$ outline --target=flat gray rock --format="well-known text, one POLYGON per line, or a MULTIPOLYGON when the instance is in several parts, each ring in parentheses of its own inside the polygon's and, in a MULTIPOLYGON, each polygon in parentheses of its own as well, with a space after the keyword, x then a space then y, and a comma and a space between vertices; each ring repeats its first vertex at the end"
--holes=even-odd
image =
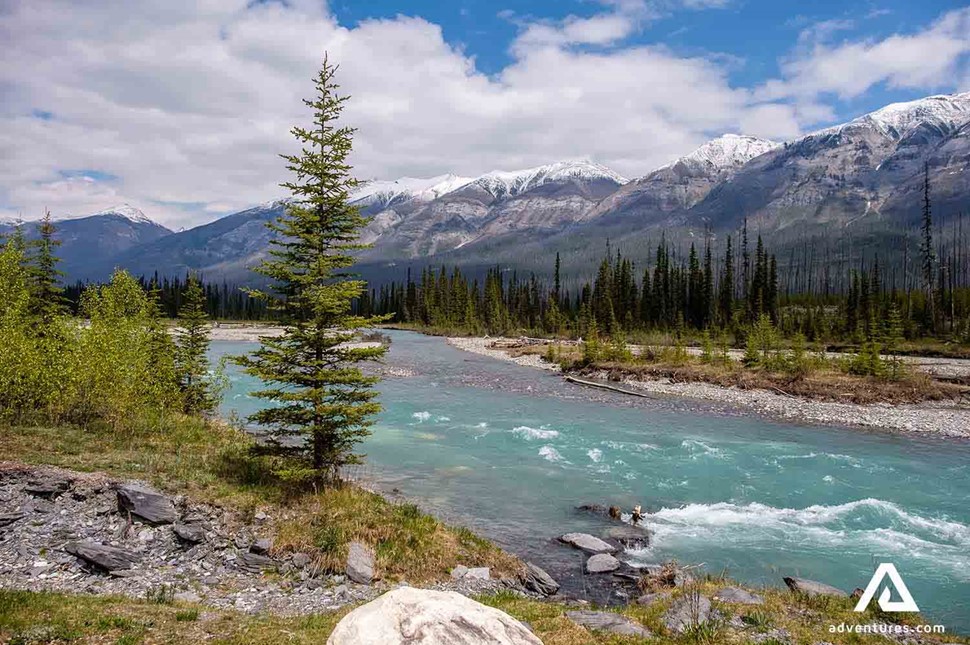
POLYGON ((362 543, 354 541, 349 546, 348 555, 346 565, 346 574, 351 580, 360 584, 370 584, 374 577, 374 554, 372 550, 362 543))
POLYGON ((477 567, 468 569, 464 576, 465 579, 469 579, 490 580, 490 567, 477 567))
POLYGON ((727 587, 717 592, 712 599, 722 602, 749 605, 760 605, 764 603, 763 599, 758 595, 747 591, 738 587, 727 587))
POLYGON ((263 538, 257 540, 250 545, 250 551, 253 553, 264 555, 268 554, 274 542, 268 538, 263 538))
POLYGON ((267 556, 254 553, 244 553, 238 559, 239 566, 248 571, 255 573, 259 573, 265 571, 277 570, 277 565, 276 561, 267 556))
POLYGON ((523 576, 523 583, 526 588, 537 593, 547 596, 553 595, 557 593, 560 587, 559 583, 554 580, 548 573, 533 563, 526 563, 526 570, 523 576))
POLYGON ((311 556, 305 553, 298 553, 293 554, 291 561, 293 565, 299 569, 303 569, 310 565, 312 561, 311 556))
POLYGON ((466 566, 462 565, 458 565, 450 571, 451 578, 457 580, 463 578, 467 574, 469 570, 466 566))
POLYGON ((128 550, 91 541, 72 542, 65 546, 65 551, 73 555, 103 571, 113 572, 131 569, 139 560, 138 556, 128 550))
POLYGON ((587 573, 594 574, 613 572, 619 568, 621 563, 616 558, 609 554, 605 553, 601 553, 590 556, 585 565, 587 573))
POLYGON ((563 535, 559 539, 560 541, 582 550, 587 553, 594 554, 615 553, 618 549, 612 545, 594 536, 583 533, 568 533, 563 535))
POLYGON ((46 499, 53 499, 59 496, 68 490, 71 485, 71 480, 52 478, 54 479, 37 480, 31 481, 23 487, 25 492, 36 497, 40 497, 46 499))
POLYGON ((783 579, 786 584, 792 591, 805 594, 809 596, 818 596, 820 595, 842 597, 848 597, 847 593, 830 585, 812 580, 794 577, 784 577, 783 579))
POLYGON ((170 498, 147 486, 136 484, 122 484, 117 490, 119 510, 124 514, 128 513, 150 524, 172 524, 179 518, 173 502, 170 498))
POLYGON ((654 635, 647 629, 638 623, 624 616, 610 612, 580 610, 578 611, 566 611, 566 617, 571 621, 592 631, 599 631, 626 636, 634 636, 644 638, 650 638, 654 635))
POLYGON ((683 633, 689 628, 697 626, 707 622, 710 618, 711 612, 711 601, 703 595, 688 593, 677 600, 662 616, 662 621, 667 629, 676 633, 683 633))

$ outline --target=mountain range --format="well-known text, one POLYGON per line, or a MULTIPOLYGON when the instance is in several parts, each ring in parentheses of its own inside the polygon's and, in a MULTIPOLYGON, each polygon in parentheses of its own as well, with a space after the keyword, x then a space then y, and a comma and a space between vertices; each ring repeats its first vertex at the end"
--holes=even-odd
MULTIPOLYGON (((399 273, 402 267, 444 262, 478 267, 495 264, 548 271, 549 254, 562 253, 567 266, 583 267, 601 254, 607 240, 633 254, 646 255, 648 242, 664 236, 675 242, 728 235, 744 224, 766 238, 778 252, 805 244, 844 244, 851 239, 856 252, 898 251, 900 240, 910 239, 920 219, 925 167, 930 180, 934 218, 939 225, 970 209, 970 92, 894 104, 844 123, 784 143, 726 133, 685 156, 630 181, 603 165, 584 160, 562 161, 518 171, 493 171, 475 178, 454 175, 366 182, 351 197, 371 220, 361 237, 374 246, 359 257, 366 277, 399 273)), ((267 251, 270 233, 263 224, 283 212, 286 201, 279 199, 185 231, 172 232, 127 205, 84 217, 57 221, 64 267, 71 279, 102 280, 117 265, 138 274, 181 274, 198 269, 208 278, 240 283, 252 279, 249 270, 267 251)), ((0 234, 13 225, 0 223, 0 234)))

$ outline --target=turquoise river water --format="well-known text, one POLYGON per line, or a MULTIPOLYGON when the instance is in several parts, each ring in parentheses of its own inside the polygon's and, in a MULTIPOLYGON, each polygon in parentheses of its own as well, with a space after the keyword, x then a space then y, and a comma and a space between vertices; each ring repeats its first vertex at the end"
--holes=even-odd
MULTIPOLYGON (((566 577, 580 569, 577 553, 551 542, 559 533, 602 527, 602 521, 576 511, 577 504, 644 505, 653 537, 649 548, 626 554, 634 561, 698 563, 751 584, 781 585, 781 575, 795 575, 820 580, 848 590, 865 586, 878 562, 894 562, 924 615, 954 631, 970 632, 970 442, 774 422, 726 408, 677 398, 640 399, 564 383, 559 376, 456 350, 439 338, 394 331, 387 366, 411 371, 411 376, 386 378, 379 387, 384 410, 363 447, 368 463, 356 475, 400 491, 430 513, 470 527, 512 551, 566 577)), ((246 415, 265 403, 247 396, 259 383, 230 367, 231 385, 222 412, 246 415)), ((253 344, 216 342, 211 349, 215 357, 246 352, 253 344)))

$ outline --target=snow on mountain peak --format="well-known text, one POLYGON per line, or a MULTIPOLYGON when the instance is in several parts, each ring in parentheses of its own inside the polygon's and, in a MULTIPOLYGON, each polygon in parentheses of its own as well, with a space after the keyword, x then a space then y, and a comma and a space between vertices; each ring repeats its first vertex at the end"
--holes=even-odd
POLYGON ((879 127, 885 132, 901 137, 909 131, 923 123, 928 123, 948 129, 961 126, 970 120, 970 92, 960 94, 932 96, 909 102, 893 103, 851 122, 868 121, 879 127))
POLYGON ((89 217, 102 216, 117 215, 136 223, 143 223, 154 224, 153 220, 147 217, 141 210, 125 203, 98 212, 91 215, 89 217))
POLYGON ((718 171, 740 167, 752 159, 777 148, 782 144, 776 142, 747 135, 725 134, 717 138, 707 142, 689 154, 664 168, 680 163, 690 166, 718 171))
POLYGON ((350 201, 373 203, 378 201, 388 204, 398 198, 415 199, 423 201, 429 201, 448 193, 470 182, 472 178, 458 176, 451 173, 428 178, 419 178, 405 177, 395 180, 386 181, 376 180, 366 182, 351 195, 350 201))
POLYGON ((494 171, 484 174, 473 182, 486 190, 496 197, 512 196, 542 185, 546 183, 573 179, 590 180, 604 179, 620 184, 625 184, 628 180, 605 166, 585 160, 561 161, 537 167, 513 171, 494 171))

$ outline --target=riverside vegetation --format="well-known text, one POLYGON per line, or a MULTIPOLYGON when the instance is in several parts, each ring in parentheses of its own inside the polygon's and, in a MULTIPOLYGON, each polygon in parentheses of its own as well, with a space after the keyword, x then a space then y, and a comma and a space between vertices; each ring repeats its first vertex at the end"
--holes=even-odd
MULTIPOLYGON (((360 351, 346 343, 373 317, 350 315, 351 300, 361 295, 362 283, 337 275, 347 268, 359 216, 324 197, 349 185, 327 185, 334 176, 346 178, 350 131, 335 129, 326 113, 343 102, 332 94, 332 69, 325 65, 318 82, 317 133, 296 132, 319 150, 314 158, 288 160, 308 183, 292 187, 309 205, 295 208, 276 226, 289 237, 263 269, 283 287, 273 305, 281 308, 286 333, 241 363, 269 383, 263 397, 283 404, 279 412, 258 417, 276 431, 267 447, 248 434, 211 416, 220 395, 220 376, 205 359, 208 342, 203 289, 190 280, 175 337, 162 320, 157 293, 121 270, 107 284, 88 287, 81 296, 79 320, 66 309, 57 271, 55 230, 48 217, 39 242, 27 243, 17 234, 3 242, 0 258, 0 449, 4 459, 145 480, 167 492, 184 494, 193 503, 215 504, 246 520, 260 516, 272 518, 270 556, 305 553, 321 571, 341 571, 352 541, 373 548, 376 579, 425 583, 440 581, 458 566, 488 566, 498 576, 512 578, 522 572, 521 562, 465 529, 448 527, 409 504, 393 503, 372 492, 339 481, 340 467, 359 460, 353 449, 366 434, 368 417, 375 412, 371 384, 354 365, 379 356, 381 348, 360 351)), ((84 595, 0 589, 0 641, 15 643, 60 642, 221 642, 226 643, 321 642, 347 610, 306 616, 248 615, 176 598, 170 589, 156 590, 141 598, 84 595)), ((758 605, 708 601, 730 584, 722 576, 705 576, 676 587, 671 567, 643 575, 641 591, 660 595, 610 611, 657 635, 656 642, 687 643, 750 642, 755 643, 882 642, 882 637, 831 634, 827 626, 840 622, 919 622, 919 616, 852 613, 852 599, 765 589, 758 605)), ((640 642, 637 637, 592 631, 578 624, 588 618, 561 603, 541 602, 516 590, 480 596, 479 600, 527 621, 548 644, 640 642)), ((939 636, 926 636, 920 642, 942 642, 939 636)), ((31 522, 44 522, 41 511, 31 522)), ((11 515, 4 522, 25 521, 11 515)))

